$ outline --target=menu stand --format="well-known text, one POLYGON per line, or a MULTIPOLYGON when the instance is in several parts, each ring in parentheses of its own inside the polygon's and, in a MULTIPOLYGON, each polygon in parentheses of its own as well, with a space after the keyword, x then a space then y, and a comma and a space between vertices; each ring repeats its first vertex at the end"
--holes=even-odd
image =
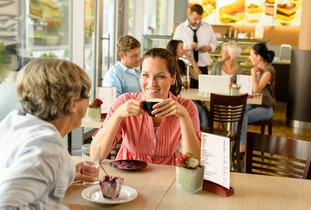
POLYGON ((227 197, 233 195, 234 195, 234 190, 231 186, 230 189, 228 189, 224 187, 213 182, 207 180, 203 180, 203 190, 206 190, 217 194, 222 196, 227 197))

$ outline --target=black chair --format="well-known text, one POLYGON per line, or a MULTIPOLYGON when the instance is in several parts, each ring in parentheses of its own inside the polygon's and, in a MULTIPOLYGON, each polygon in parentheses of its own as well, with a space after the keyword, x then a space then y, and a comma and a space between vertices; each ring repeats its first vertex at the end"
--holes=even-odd
POLYGON ((300 140, 268 135, 250 132, 247 133, 245 168, 245 173, 250 173, 266 175, 277 176, 291 177, 296 178, 311 179, 311 171, 310 167, 311 159, 311 142, 300 140))
POLYGON ((202 131, 218 135, 229 137, 231 142, 235 142, 234 143, 233 149, 231 153, 232 161, 232 168, 236 168, 238 172, 241 171, 240 156, 240 139, 242 124, 243 119, 246 105, 247 97, 249 95, 245 94, 236 96, 227 95, 211 94, 210 110, 208 124, 208 128, 202 129, 202 131), (215 123, 225 124, 227 128, 216 128, 215 123), (234 124, 238 122, 237 131, 234 131, 234 124))
POLYGON ((251 125, 259 125, 261 128, 261 134, 265 134, 266 126, 268 127, 268 134, 271 135, 272 135, 272 128, 273 122, 273 118, 272 118, 268 120, 262 120, 252 123, 248 124, 251 125))

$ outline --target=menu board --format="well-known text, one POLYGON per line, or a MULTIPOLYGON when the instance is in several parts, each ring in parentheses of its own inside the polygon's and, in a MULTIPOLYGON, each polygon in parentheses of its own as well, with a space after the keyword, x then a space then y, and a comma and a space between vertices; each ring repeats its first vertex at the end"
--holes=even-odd
POLYGON ((194 4, 201 4, 204 10, 203 16, 203 20, 211 24, 216 25, 257 25, 259 24, 265 26, 300 26, 302 0, 188 0, 188 9, 194 4))
POLYGON ((204 168, 204 179, 215 183, 220 185, 230 190, 230 140, 228 137, 220 136, 203 132, 202 131, 201 146, 201 163, 204 168))

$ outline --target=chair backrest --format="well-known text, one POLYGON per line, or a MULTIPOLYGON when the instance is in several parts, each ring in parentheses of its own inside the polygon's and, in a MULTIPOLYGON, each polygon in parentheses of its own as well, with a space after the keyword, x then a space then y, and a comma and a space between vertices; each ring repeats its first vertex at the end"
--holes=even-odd
POLYGON ((268 135, 250 132, 247 133, 246 152, 246 158, 245 173, 253 173, 266 175, 279 176, 291 177, 298 178, 311 179, 311 172, 310 168, 311 158, 311 142, 300 140, 268 135))
POLYGON ((210 111, 208 125, 209 123, 209 132, 213 133, 214 126, 214 122, 225 123, 233 123, 238 122, 238 127, 237 131, 239 137, 240 136, 239 134, 241 130, 242 123, 244 115, 246 104, 248 94, 239 95, 235 96, 227 95, 211 94, 211 98, 210 111))

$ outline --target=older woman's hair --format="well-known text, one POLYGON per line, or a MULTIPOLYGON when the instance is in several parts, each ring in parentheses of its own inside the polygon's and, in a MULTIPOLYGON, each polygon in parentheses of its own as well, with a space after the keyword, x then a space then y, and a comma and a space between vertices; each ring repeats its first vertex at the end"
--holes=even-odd
POLYGON ((89 90, 90 92, 91 83, 87 74, 77 65, 67 60, 51 59, 45 59, 41 58, 32 60, 27 64, 23 68, 18 75, 16 83, 18 100, 20 101, 23 110, 28 113, 38 117, 46 121, 50 121, 55 119, 59 119, 71 113, 70 107, 70 103, 72 100, 76 100, 88 98, 89 90))
POLYGON ((166 65, 171 77, 176 78, 176 82, 172 85, 171 84, 170 91, 176 96, 178 96, 181 90, 182 86, 181 75, 180 77, 179 72, 177 69, 176 59, 174 55, 172 53, 165 49, 161 48, 154 48, 152 49, 151 49, 144 54, 141 60, 140 69, 142 69, 142 65, 145 59, 145 58, 149 57, 154 58, 160 58, 166 61, 166 65))
POLYGON ((223 43, 222 47, 226 47, 227 49, 228 55, 229 55, 231 60, 235 60, 237 58, 241 55, 241 47, 235 42, 226 42, 224 43, 223 43))

